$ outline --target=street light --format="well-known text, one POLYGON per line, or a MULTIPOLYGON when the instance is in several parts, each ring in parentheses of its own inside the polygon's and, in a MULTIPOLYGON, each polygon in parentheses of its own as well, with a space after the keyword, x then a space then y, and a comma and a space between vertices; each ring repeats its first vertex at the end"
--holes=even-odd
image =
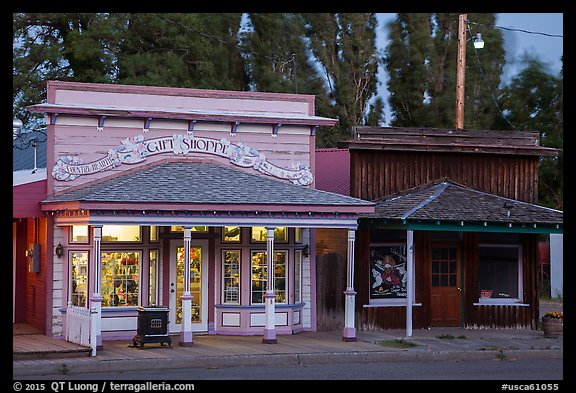
POLYGON ((476 35, 476 36, 473 41, 474 48, 476 49, 480 49, 484 48, 484 42, 482 39, 481 33, 479 31, 476 35))

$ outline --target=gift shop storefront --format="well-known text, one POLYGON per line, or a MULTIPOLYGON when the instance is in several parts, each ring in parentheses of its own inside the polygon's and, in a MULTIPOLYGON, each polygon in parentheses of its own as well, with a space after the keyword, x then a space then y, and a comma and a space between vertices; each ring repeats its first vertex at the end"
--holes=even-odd
MULTIPOLYGON (((40 205, 46 217, 46 239, 39 249, 46 253, 39 274, 47 270, 45 305, 47 315, 45 332, 51 336, 67 335, 70 315, 78 309, 90 310, 96 316, 93 328, 98 346, 106 339, 132 339, 137 329, 138 307, 168 307, 168 329, 181 345, 192 345, 194 334, 263 335, 263 343, 276 343, 276 335, 316 330, 315 309, 315 228, 339 228, 348 230, 349 270, 353 272, 355 231, 359 214, 374 212, 374 203, 314 189, 315 127, 334 125, 337 120, 314 116, 314 97, 306 95, 220 91, 49 81, 46 103, 30 106, 29 111, 47 114, 47 195, 40 205)), ((353 289, 341 295, 351 304, 342 338, 354 339, 353 289)))

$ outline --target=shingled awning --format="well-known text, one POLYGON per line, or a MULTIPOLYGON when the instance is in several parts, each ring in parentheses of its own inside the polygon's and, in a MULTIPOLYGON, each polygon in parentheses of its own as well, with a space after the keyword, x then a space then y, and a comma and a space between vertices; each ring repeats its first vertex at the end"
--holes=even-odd
POLYGON ((563 212, 558 210, 507 198, 480 191, 446 179, 433 182, 382 198, 376 202, 375 212, 361 215, 361 224, 373 227, 396 227, 415 230, 501 232, 532 233, 563 233, 563 212))
POLYGON ((42 202, 42 210, 55 213, 56 225, 86 224, 91 225, 103 224, 178 225, 188 224, 217 226, 224 225, 254 226, 261 225, 356 228, 359 213, 369 213, 374 211, 374 203, 325 191, 317 190, 262 176, 248 173, 212 162, 164 161, 101 181, 92 183, 48 198, 42 202))

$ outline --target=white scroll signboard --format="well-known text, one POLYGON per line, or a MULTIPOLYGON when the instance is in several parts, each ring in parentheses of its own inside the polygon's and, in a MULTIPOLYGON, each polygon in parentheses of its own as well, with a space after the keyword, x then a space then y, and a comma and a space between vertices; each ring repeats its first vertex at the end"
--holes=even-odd
POLYGON ((202 153, 215 155, 229 159, 232 164, 246 168, 251 167, 260 172, 277 178, 289 180, 294 184, 309 185, 313 182, 313 175, 308 167, 300 163, 293 164, 291 169, 282 168, 268 162, 264 154, 260 154, 257 150, 244 145, 242 143, 234 144, 225 139, 217 139, 187 135, 177 134, 172 136, 161 137, 147 140, 141 135, 124 139, 121 144, 109 150, 107 156, 95 161, 84 163, 82 159, 74 156, 67 156, 59 158, 52 171, 53 178, 60 181, 71 181, 81 176, 107 170, 123 164, 136 164, 145 161, 147 157, 159 154, 172 153, 176 155, 186 155, 190 153, 202 153))

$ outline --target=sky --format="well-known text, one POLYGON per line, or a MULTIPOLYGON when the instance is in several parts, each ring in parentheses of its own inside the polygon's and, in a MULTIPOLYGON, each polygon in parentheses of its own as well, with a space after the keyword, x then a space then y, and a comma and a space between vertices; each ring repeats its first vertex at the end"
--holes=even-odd
MULTIPOLYGON (((519 61, 524 54, 533 55, 549 66, 548 71, 555 75, 559 73, 562 65, 560 59, 563 53, 563 38, 553 37, 535 33, 543 33, 553 35, 563 35, 563 13, 498 13, 496 19, 495 25, 501 28, 504 39, 504 48, 506 52, 507 63, 503 71, 502 81, 507 82, 521 71, 522 67, 519 61), (529 33, 507 29, 516 29, 528 31, 529 33)), ((386 45, 387 39, 385 25, 397 15, 393 13, 383 13, 378 15, 378 42, 381 47, 386 45)), ((380 79, 384 82, 379 86, 379 93, 385 101, 385 121, 384 126, 389 126, 391 116, 389 112, 388 93, 386 88, 387 78, 382 68, 379 72, 383 72, 380 79)), ((487 41, 484 45, 490 45, 487 41)))

